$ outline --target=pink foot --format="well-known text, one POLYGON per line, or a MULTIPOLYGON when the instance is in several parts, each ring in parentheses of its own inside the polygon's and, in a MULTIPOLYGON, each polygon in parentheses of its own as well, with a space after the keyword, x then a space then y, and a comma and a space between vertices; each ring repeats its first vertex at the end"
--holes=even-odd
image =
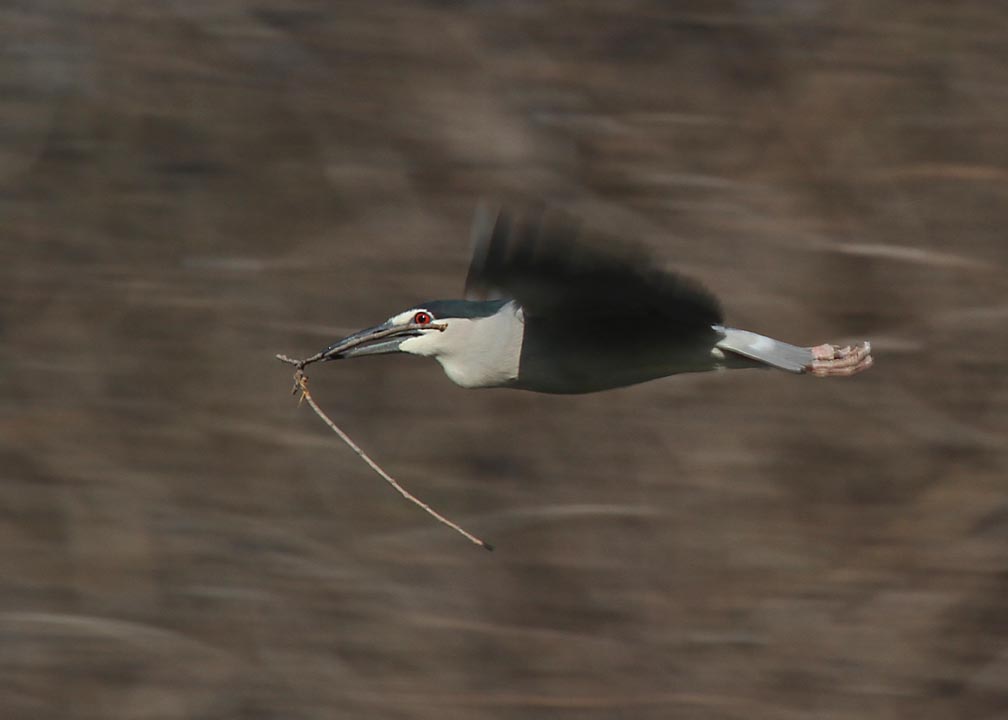
POLYGON ((825 344, 809 348, 813 356, 813 361, 805 368, 818 377, 841 376, 849 376, 867 369, 872 366, 873 360, 870 354, 871 346, 868 341, 858 345, 841 347, 829 344, 825 344))

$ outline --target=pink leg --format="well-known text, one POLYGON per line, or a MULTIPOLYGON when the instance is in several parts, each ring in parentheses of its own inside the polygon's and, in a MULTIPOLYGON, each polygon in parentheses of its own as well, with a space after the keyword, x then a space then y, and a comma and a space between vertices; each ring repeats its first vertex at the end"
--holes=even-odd
POLYGON ((829 344, 825 344, 809 348, 813 355, 813 361, 805 368, 818 377, 843 376, 852 375, 867 369, 872 366, 871 347, 869 341, 858 345, 841 347, 829 344))

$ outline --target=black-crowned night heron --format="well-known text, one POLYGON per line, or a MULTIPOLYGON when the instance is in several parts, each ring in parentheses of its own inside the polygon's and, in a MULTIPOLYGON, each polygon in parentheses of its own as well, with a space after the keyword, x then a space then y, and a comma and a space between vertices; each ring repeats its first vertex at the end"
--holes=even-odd
POLYGON ((549 393, 585 393, 626 386, 679 373, 724 369, 766 367, 821 376, 847 376, 871 367, 870 345, 799 347, 748 331, 725 327, 718 300, 694 282, 659 268, 638 249, 581 233, 575 225, 545 212, 518 216, 480 211, 474 225, 474 250, 466 284, 466 299, 429 301, 396 314, 380 325, 360 331, 323 351, 326 360, 399 352, 436 358, 452 381, 465 388, 506 387, 549 393))

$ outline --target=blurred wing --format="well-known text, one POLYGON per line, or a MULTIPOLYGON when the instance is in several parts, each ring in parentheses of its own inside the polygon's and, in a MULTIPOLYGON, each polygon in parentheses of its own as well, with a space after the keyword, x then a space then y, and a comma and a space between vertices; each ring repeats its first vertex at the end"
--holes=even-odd
POLYGON ((570 220, 550 212, 530 212, 518 215, 502 210, 494 214, 481 209, 477 214, 473 232, 473 254, 466 283, 466 297, 512 297, 521 304, 527 316, 574 322, 619 321, 630 325, 660 322, 668 324, 669 329, 705 328, 722 322, 722 313, 716 298, 691 280, 656 267, 650 257, 640 249, 600 235, 590 235, 570 220))

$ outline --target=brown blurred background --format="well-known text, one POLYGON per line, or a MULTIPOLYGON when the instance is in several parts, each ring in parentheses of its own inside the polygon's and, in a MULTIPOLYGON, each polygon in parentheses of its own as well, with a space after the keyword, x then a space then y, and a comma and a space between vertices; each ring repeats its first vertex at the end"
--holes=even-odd
POLYGON ((0 8, 0 708, 5 719, 68 718, 1002 718, 1008 716, 1008 281, 1008 5, 995 2, 775 0, 574 3, 32 0, 0 8), (485 554, 405 503, 288 394, 290 373, 272 354, 310 355, 339 336, 425 299, 458 296, 467 263, 469 217, 480 198, 507 195, 550 201, 607 231, 638 239, 722 296, 730 323, 801 343, 872 338, 877 368, 852 380, 826 381, 760 371, 676 377, 620 391, 574 398, 455 388, 433 362, 394 356, 314 368, 314 395, 367 450, 423 498, 499 547, 485 554))

